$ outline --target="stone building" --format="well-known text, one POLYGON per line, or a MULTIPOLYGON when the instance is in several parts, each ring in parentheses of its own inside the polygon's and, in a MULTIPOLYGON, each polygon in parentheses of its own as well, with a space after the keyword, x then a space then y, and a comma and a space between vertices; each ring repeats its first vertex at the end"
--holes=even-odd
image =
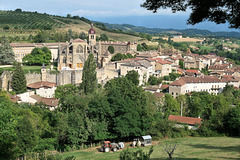
POLYGON ((176 98, 179 94, 180 95, 195 91, 197 92, 204 91, 215 94, 217 94, 221 93, 224 87, 226 86, 227 82, 224 80, 219 79, 215 77, 209 76, 204 76, 200 77, 182 77, 178 80, 175 81, 169 85, 169 94, 176 98))

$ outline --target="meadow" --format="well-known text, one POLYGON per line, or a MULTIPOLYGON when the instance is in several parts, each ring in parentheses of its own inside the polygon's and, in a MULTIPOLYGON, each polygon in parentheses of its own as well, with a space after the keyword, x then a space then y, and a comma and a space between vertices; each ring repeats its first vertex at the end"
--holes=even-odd
MULTIPOLYGON (((177 142, 177 148, 173 156, 177 160, 223 160, 230 159, 234 160, 240 159, 240 138, 222 137, 208 137, 210 138, 202 137, 190 137, 186 138, 168 139, 164 139, 157 141, 153 141, 154 150, 151 156, 151 160, 163 160, 167 159, 167 155, 164 151, 162 145, 168 143, 177 142)), ((88 149, 62 153, 63 157, 71 156, 75 156, 77 160, 109 160, 118 159, 120 154, 122 150, 115 152, 103 153, 99 151, 100 146, 98 147, 90 148, 88 149)), ((141 147, 142 151, 148 152, 151 146, 147 147, 141 147)), ((135 148, 129 147, 131 151, 136 151, 140 148, 135 148)))

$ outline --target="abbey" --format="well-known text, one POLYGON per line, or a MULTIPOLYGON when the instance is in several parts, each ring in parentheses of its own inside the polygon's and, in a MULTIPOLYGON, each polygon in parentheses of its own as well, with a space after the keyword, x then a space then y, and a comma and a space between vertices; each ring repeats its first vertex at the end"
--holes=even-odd
POLYGON ((97 42, 96 39, 96 32, 92 23, 91 27, 88 32, 88 41, 86 40, 77 39, 73 40, 69 40, 71 41, 64 44, 60 44, 58 54, 58 70, 65 70, 72 69, 74 70, 83 68, 84 63, 88 57, 89 53, 93 53, 98 66, 99 67, 103 67, 102 63, 109 59, 110 58, 106 57, 108 50, 108 46, 113 46, 115 51, 115 53, 127 53, 132 51, 136 51, 136 43, 132 44, 129 41, 128 43, 124 42, 103 42, 101 41, 97 42))

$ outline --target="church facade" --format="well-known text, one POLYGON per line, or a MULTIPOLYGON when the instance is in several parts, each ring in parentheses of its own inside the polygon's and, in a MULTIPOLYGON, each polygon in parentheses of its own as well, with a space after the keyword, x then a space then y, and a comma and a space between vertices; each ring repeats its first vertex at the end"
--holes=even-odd
POLYGON ((131 47, 137 45, 136 43, 132 44, 130 42, 126 43, 122 42, 103 42, 101 41, 97 42, 96 39, 96 32, 92 23, 91 27, 88 32, 88 41, 79 39, 72 40, 69 42, 64 43, 66 44, 60 44, 59 48, 58 57, 58 70, 66 70, 71 69, 75 70, 82 69, 85 61, 87 60, 89 53, 93 53, 94 56, 97 63, 98 67, 103 67, 102 62, 107 60, 110 58, 106 57, 106 52, 108 52, 108 47, 113 45, 115 53, 121 53, 125 54, 132 51, 137 51, 131 49, 137 47, 131 47))

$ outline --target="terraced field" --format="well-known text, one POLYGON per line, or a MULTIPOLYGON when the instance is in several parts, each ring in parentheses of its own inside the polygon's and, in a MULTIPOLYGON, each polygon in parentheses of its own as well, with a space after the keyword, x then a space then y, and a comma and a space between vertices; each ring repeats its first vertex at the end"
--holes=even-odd
MULTIPOLYGON (((0 37, 1 35, 12 36, 23 36, 28 37, 30 34, 33 35, 37 34, 39 30, 48 30, 48 32, 65 31, 65 32, 71 29, 75 32, 79 33, 83 32, 87 33, 90 27, 91 27, 90 24, 78 18, 78 19, 69 18, 49 15, 47 14, 43 14, 35 12, 28 12, 22 11, 24 12, 8 11, 0 11, 0 37)), ((104 31, 96 27, 95 27, 97 35, 98 36, 100 36, 100 34, 106 34, 109 38, 109 39, 117 41, 137 41, 142 38, 134 36, 125 34, 108 32, 109 31, 104 31)))

